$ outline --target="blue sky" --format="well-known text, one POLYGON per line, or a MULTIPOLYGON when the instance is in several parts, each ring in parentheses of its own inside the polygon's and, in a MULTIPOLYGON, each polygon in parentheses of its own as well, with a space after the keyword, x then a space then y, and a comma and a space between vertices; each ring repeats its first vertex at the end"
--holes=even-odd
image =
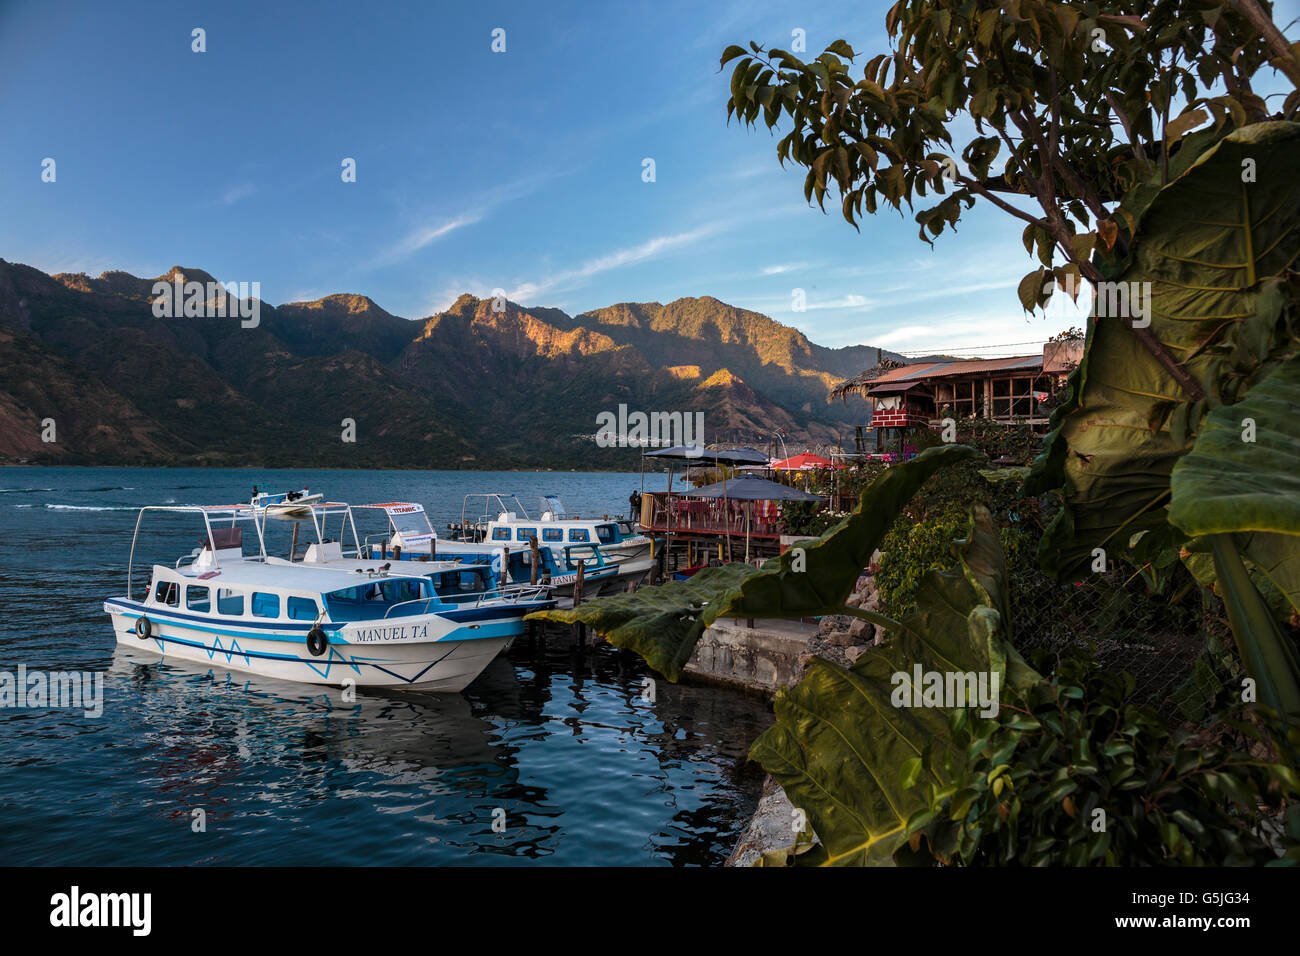
MULTIPOLYGON (((1035 343, 1083 318, 1071 309, 1028 318, 1016 303, 1015 284, 1032 266, 1020 243, 1020 226, 996 210, 977 208, 933 249, 920 242, 913 218, 888 212, 864 220, 861 233, 802 200, 802 169, 778 167, 775 135, 726 123, 729 72, 717 72, 722 48, 751 40, 788 47, 793 28, 804 29, 812 53, 841 36, 869 55, 886 50, 883 0, 794 4, 673 2, 589 3, 55 3, 0 0, 0 255, 51 272, 121 270, 152 277, 177 264, 205 269, 223 281, 259 281, 263 299, 276 304, 343 292, 364 293, 395 314, 420 318, 445 307, 462 291, 486 296, 499 287, 520 303, 577 312, 618 302, 710 295, 798 327, 823 345, 872 344, 903 350, 1035 343), (341 161, 356 159, 357 182, 341 182, 341 161), (57 182, 41 182, 41 161, 55 158, 57 182), (207 52, 191 52, 193 28, 206 30, 207 52), (506 52, 491 52, 493 29, 505 29, 506 52), (791 311, 795 288, 806 290, 807 311, 791 311), (643 159, 655 160, 656 182, 642 181, 643 159)), ((1276 15, 1285 24, 1300 5, 1291 0, 1276 15)), ((984 354, 1036 351, 1032 344, 984 354)))

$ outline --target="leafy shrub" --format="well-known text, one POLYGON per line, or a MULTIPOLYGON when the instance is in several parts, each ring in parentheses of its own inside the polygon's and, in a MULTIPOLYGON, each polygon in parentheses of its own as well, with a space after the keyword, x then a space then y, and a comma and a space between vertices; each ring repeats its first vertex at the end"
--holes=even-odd
MULTIPOLYGON (((1300 779, 1296 773, 1300 728, 1287 729, 1262 707, 1249 716, 1237 711, 1220 715, 1226 740, 1212 740, 1169 729, 1157 712, 1132 704, 1133 677, 1108 671, 1081 654, 1060 659, 1052 675, 1018 694, 1005 692, 998 716, 984 719, 968 708, 954 709, 949 721, 957 748, 970 758, 930 792, 929 805, 908 818, 907 840, 895 853, 896 862, 913 864, 996 865, 1241 865, 1275 863, 1300 864, 1300 805, 1292 802, 1286 816, 1286 833, 1271 840, 1288 848, 1280 860, 1268 835, 1274 816, 1300 793, 1300 779)), ((1043 674, 1053 662, 1041 654, 1037 663, 1043 674)))
POLYGON ((882 556, 876 572, 876 582, 880 592, 882 613, 900 620, 915 609, 915 596, 925 572, 932 568, 945 569, 953 565, 952 542, 965 529, 970 508, 978 504, 988 508, 1002 529, 1002 541, 1009 568, 1029 568, 1042 526, 1037 502, 1019 499, 1019 480, 991 480, 981 473, 981 461, 961 462, 932 476, 906 506, 882 541, 882 556))
MULTIPOLYGON (((1006 460, 1018 465, 1030 465, 1042 449, 1043 437, 1027 424, 1007 424, 987 419, 954 419, 956 430, 955 443, 970 445, 977 448, 993 461, 1006 460)), ((947 406, 940 408, 940 417, 950 417, 951 409, 947 406)), ((1054 395, 1056 391, 1055 386, 1049 390, 1049 395, 1054 395)))
POLYGON ((832 527, 845 517, 844 513, 832 510, 818 502, 787 502, 782 505, 781 514, 785 533, 791 535, 819 536, 832 527))
POLYGON ((953 563, 952 543, 965 529, 968 521, 959 512, 943 517, 924 520, 910 524, 900 521, 887 533, 882 544, 882 556, 874 578, 880 595, 882 613, 898 620, 916 610, 916 595, 925 572, 933 568, 945 569, 953 563))
POLYGON ((854 464, 850 468, 839 473, 839 488, 842 495, 850 497, 856 500, 885 470, 888 466, 876 460, 871 460, 854 464))

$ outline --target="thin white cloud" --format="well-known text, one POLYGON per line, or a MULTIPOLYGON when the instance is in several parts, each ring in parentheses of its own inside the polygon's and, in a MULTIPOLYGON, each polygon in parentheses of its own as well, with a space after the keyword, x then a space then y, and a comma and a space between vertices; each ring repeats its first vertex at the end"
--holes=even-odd
POLYGON ((547 183, 572 173, 573 169, 544 171, 489 189, 458 215, 421 224, 381 252, 367 264, 367 268, 391 265, 442 239, 458 229, 475 224, 487 218, 497 207, 536 192, 547 183))
POLYGON ((765 156, 760 159, 736 166, 731 173, 732 179, 739 180, 751 179, 759 176, 770 175, 782 169, 774 157, 765 156))
POLYGON ((220 201, 222 205, 231 205, 239 201, 252 195, 256 192, 256 185, 250 182, 243 182, 235 185, 227 189, 221 196, 220 201))
POLYGON ((779 264, 768 266, 762 269, 761 274, 764 276, 776 275, 786 273, 797 270, 808 269, 807 263, 789 263, 787 264, 779 264))
POLYGON ((902 343, 915 343, 927 338, 933 338, 941 333, 941 329, 935 326, 921 325, 913 325, 900 327, 881 334, 873 335, 873 343, 884 346, 902 343))
POLYGON ((875 302, 859 294, 847 294, 838 298, 821 301, 812 300, 805 303, 805 310, 824 310, 831 309, 836 310, 845 309, 862 310, 874 307, 875 302))
POLYGON ((375 260, 375 264, 391 263, 404 258, 445 237, 457 229, 479 222, 482 216, 477 213, 468 213, 455 218, 415 229, 390 247, 375 260))
POLYGON ((981 355, 987 357, 1015 354, 1033 354, 1047 338, 1072 326, 1083 327, 1087 317, 1072 304, 1049 308, 1047 313, 1026 314, 1015 303, 1001 304, 1001 298, 963 309, 959 312, 926 316, 923 321, 906 326, 862 329, 855 338, 859 341, 913 353, 925 352, 981 355))
POLYGON ((507 293, 508 298, 522 303, 527 299, 535 300, 537 296, 558 288, 572 288, 599 274, 652 259, 662 254, 685 247, 715 232, 717 227, 710 226, 673 235, 655 237, 635 246, 629 247, 589 260, 580 267, 555 273, 540 281, 522 283, 507 293))

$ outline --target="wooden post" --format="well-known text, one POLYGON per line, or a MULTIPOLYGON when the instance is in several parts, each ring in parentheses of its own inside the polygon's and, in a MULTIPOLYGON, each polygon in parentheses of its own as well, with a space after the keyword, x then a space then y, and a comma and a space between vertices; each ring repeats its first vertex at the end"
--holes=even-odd
POLYGON ((381 542, 381 553, 380 560, 386 560, 389 540, 388 538, 384 538, 381 542))
POLYGON ((430 561, 436 560, 436 554, 437 538, 436 535, 430 538, 429 547, 430 551, 429 556, 430 561))
POLYGON ((293 525, 292 534, 290 556, 290 562, 294 561, 296 557, 299 535, 300 522, 295 521, 293 525))
POLYGON ((401 555, 402 549, 400 545, 396 545, 398 546, 394 546, 394 560, 401 560, 401 555))
MULTIPOLYGON (((576 609, 582 603, 585 574, 585 561, 579 561, 576 572, 573 595, 573 608, 576 609)), ((577 639, 580 646, 586 644, 585 624, 577 623, 577 639)))
POLYGON ((540 560, 538 541, 535 535, 529 537, 530 561, 530 583, 536 585, 538 580, 538 571, 540 560))

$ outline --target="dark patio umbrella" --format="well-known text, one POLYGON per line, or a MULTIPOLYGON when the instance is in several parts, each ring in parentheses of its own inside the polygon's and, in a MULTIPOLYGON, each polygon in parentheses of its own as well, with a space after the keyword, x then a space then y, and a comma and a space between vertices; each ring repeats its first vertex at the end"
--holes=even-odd
MULTIPOLYGON (((673 472, 670 462, 681 461, 702 464, 712 463, 736 466, 743 465, 766 465, 769 459, 767 455, 752 448, 730 449, 711 449, 698 445, 680 445, 643 453, 642 470, 642 483, 644 492, 644 467, 646 458, 670 461, 668 489, 669 500, 671 503, 673 472)), ((669 513, 669 534, 671 534, 671 508, 669 513)))
POLYGON ((684 493, 686 497, 720 498, 748 501, 775 501, 798 502, 825 501, 826 497, 816 495, 747 473, 743 473, 733 478, 684 493))
POLYGON ((643 453, 643 457, 701 462, 716 462, 734 465, 767 465, 769 456, 752 448, 731 449, 710 449, 699 446, 680 445, 643 453))

